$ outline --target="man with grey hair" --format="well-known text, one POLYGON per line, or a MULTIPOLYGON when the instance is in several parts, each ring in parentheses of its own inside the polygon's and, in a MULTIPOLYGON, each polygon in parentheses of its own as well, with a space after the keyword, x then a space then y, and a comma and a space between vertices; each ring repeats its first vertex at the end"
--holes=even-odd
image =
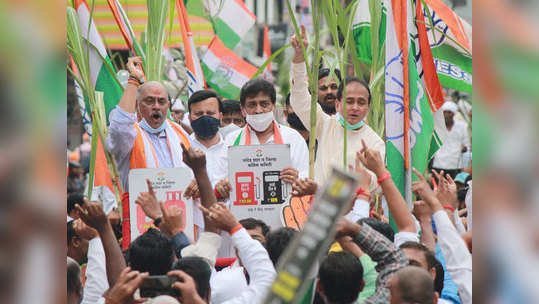
POLYGON ((69 257, 67 257, 67 275, 66 279, 67 283, 67 304, 75 304, 79 303, 79 302, 82 297, 82 286, 80 268, 79 264, 76 261, 69 257))
POLYGON ((128 174, 130 169, 139 168, 161 168, 184 167, 181 144, 189 149, 190 143, 189 136, 181 126, 171 120, 167 119, 167 114, 170 104, 167 93, 163 85, 156 81, 150 81, 142 84, 140 79, 143 79, 143 73, 140 67, 141 61, 140 57, 130 57, 127 66, 130 76, 122 97, 117 107, 111 111, 110 118, 109 135, 107 139, 107 145, 113 154, 117 162, 123 190, 128 192, 128 174))
POLYGON ((438 296, 434 290, 434 283, 431 276, 429 274, 425 269, 415 266, 406 266, 396 272, 391 279, 390 287, 391 293, 391 304, 401 304, 405 303, 424 304, 436 304, 438 300, 438 296))

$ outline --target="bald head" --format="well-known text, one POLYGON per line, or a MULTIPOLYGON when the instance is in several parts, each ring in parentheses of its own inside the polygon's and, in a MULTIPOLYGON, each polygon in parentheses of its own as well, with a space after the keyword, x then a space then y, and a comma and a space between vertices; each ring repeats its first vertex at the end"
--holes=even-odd
POLYGON ((152 128, 157 129, 162 125, 166 118, 169 105, 168 95, 166 89, 160 82, 154 81, 149 81, 140 86, 137 92, 137 99, 141 116, 152 128))
POLYGON ((431 276, 425 269, 415 266, 406 266, 395 273, 391 279, 391 284, 390 288, 391 292, 391 304, 402 303, 433 304, 437 302, 437 296, 434 291, 434 284, 431 276))

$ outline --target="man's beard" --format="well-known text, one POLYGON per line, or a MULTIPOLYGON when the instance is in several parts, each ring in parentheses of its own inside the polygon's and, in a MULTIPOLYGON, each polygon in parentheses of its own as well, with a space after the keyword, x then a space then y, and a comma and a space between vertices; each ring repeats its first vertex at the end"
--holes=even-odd
POLYGON ((324 112, 329 115, 332 115, 336 113, 335 103, 336 99, 336 96, 332 93, 328 93, 328 94, 324 96, 322 101, 321 102, 319 98, 319 103, 321 106, 324 112), (332 100, 328 100, 331 98, 332 98, 332 100))
POLYGON ((328 105, 324 103, 319 101, 319 103, 322 109, 326 114, 330 115, 334 115, 336 113, 336 109, 334 105, 328 105))

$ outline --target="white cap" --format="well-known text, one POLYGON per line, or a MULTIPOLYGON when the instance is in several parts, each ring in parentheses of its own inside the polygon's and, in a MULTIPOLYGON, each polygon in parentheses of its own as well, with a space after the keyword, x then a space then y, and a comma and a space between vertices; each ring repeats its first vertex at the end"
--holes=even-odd
POLYGON ((448 101, 443 104, 443 105, 440 109, 440 110, 445 111, 449 111, 455 114, 457 113, 458 109, 457 105, 453 102, 452 101, 448 101))
POLYGON ((180 110, 185 112, 185 107, 180 99, 175 99, 174 101, 173 99, 173 104, 171 110, 174 111, 180 110))

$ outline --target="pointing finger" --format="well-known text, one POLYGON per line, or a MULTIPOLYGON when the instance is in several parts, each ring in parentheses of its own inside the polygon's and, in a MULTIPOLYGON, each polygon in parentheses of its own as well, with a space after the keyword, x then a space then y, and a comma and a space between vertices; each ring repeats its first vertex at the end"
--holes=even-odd
POLYGON ((416 176, 417 176, 420 181, 424 181, 425 179, 422 174, 417 171, 413 166, 412 169, 412 170, 416 176))

